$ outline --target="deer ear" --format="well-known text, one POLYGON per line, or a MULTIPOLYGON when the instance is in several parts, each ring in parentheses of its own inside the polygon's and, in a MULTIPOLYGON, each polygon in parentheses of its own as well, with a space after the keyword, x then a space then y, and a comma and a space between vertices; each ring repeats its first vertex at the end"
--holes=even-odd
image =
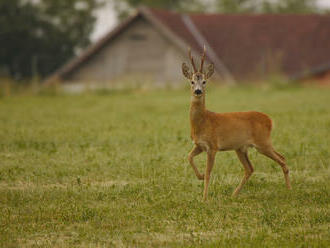
POLYGON ((192 74, 189 67, 185 64, 187 63, 183 63, 182 66, 182 72, 184 76, 188 79, 191 79, 192 78, 192 74))
POLYGON ((207 79, 208 79, 213 75, 214 71, 214 64, 212 63, 208 65, 207 68, 206 74, 205 74, 207 79))

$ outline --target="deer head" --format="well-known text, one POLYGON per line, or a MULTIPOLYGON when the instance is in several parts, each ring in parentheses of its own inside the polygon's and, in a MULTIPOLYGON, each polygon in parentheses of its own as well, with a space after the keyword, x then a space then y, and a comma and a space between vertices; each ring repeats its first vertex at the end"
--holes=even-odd
POLYGON ((204 72, 203 68, 205 57, 206 48, 204 44, 203 54, 202 52, 201 58, 200 67, 198 71, 197 68, 195 64, 194 59, 191 54, 191 50, 190 48, 188 52, 192 67, 193 67, 193 73, 191 70, 187 65, 186 63, 182 63, 182 70, 183 74, 190 82, 192 95, 196 97, 200 97, 204 95, 205 91, 206 81, 213 75, 214 71, 214 67, 213 63, 209 64, 207 68, 206 72, 204 72))

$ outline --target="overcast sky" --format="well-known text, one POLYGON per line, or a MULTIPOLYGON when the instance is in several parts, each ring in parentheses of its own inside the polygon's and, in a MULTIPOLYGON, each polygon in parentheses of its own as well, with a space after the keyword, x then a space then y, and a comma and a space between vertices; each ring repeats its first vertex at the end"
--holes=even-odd
MULTIPOLYGON (((107 4, 101 9, 97 12, 98 20, 97 20, 95 29, 92 35, 92 39, 93 41, 97 40, 113 29, 115 27, 116 23, 115 13, 111 4, 107 4)), ((330 0, 318 0, 319 5, 321 6, 328 7, 330 8, 330 0)))
POLYGON ((318 0, 318 1, 321 6, 325 6, 330 7, 330 0, 318 0))

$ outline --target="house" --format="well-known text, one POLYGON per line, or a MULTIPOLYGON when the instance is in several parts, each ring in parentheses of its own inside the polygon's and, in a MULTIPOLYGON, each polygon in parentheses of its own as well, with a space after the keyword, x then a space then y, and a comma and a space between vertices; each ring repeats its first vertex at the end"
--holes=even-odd
POLYGON ((281 73, 293 80, 307 80, 312 79, 326 81, 330 81, 330 15, 306 15, 288 14, 278 15, 260 14, 256 15, 238 14, 185 14, 148 8, 140 8, 135 15, 129 18, 108 34, 61 68, 48 78, 46 82, 61 81, 70 84, 87 82, 95 85, 106 82, 111 83, 123 78, 146 79, 158 84, 169 82, 177 83, 182 82, 181 67, 182 62, 188 60, 186 48, 191 47, 194 55, 200 54, 204 43, 207 48, 206 60, 214 63, 217 78, 228 83, 234 83, 247 80, 258 80, 266 77, 272 73, 281 73))

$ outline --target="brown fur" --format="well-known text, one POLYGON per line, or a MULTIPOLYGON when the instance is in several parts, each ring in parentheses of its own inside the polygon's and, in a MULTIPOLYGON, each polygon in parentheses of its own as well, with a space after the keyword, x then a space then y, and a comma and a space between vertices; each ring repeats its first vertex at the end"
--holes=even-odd
POLYGON ((186 64, 182 64, 183 75, 191 81, 191 96, 190 115, 191 137, 195 145, 188 157, 188 159, 198 179, 204 180, 204 187, 203 200, 207 199, 209 181, 211 172, 214 164, 215 156, 218 151, 222 151, 235 150, 237 155, 245 170, 245 174, 241 182, 232 195, 236 196, 253 173, 254 169, 248 157, 248 147, 255 147, 259 152, 275 161, 282 167, 287 187, 291 188, 289 177, 289 170, 285 162, 285 158, 274 149, 271 142, 272 120, 264 113, 252 111, 246 112, 216 113, 206 110, 205 105, 205 89, 206 81, 213 73, 213 66, 209 66, 207 72, 203 74, 202 69, 198 72, 191 72, 186 64), (194 163, 194 157, 205 151, 207 154, 207 164, 205 172, 205 176, 200 173, 194 163))

